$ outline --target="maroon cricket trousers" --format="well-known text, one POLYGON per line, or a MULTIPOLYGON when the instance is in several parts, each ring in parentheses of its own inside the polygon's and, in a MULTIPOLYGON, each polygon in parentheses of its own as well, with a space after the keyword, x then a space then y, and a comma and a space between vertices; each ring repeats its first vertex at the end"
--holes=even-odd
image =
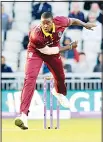
POLYGON ((64 72, 63 65, 61 59, 60 54, 52 55, 45 55, 41 53, 37 52, 33 53, 32 52, 28 52, 27 58, 26 62, 25 75, 24 83, 21 96, 21 99, 20 112, 24 112, 22 113, 28 114, 29 108, 33 94, 34 94, 34 91, 36 87, 36 80, 38 75, 43 62, 44 61, 47 65, 50 71, 53 75, 55 82, 55 88, 57 92, 62 94, 65 95, 66 95, 65 77, 64 72))

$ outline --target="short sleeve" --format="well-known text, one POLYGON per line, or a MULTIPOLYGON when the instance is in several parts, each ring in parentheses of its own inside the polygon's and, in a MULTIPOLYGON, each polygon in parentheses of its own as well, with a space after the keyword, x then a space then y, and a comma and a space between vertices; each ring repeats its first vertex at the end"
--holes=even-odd
POLYGON ((68 27, 69 23, 70 23, 70 19, 68 17, 62 16, 58 16, 54 18, 54 22, 55 21, 57 25, 59 25, 63 27, 68 27))

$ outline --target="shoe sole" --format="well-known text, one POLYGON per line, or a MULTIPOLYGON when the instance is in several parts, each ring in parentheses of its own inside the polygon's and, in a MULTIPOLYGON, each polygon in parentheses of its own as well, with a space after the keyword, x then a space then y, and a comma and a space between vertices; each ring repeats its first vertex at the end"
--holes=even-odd
POLYGON ((23 130, 27 130, 29 128, 27 127, 26 127, 21 119, 16 119, 15 121, 15 125, 22 129, 23 130))

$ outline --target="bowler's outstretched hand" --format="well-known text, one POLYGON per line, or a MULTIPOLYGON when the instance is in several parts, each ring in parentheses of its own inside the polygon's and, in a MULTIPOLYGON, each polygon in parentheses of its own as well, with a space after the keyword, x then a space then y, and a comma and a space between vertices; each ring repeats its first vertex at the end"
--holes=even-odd
POLYGON ((84 27, 89 30, 93 30, 94 27, 96 27, 96 24, 92 23, 85 23, 85 26, 84 27))

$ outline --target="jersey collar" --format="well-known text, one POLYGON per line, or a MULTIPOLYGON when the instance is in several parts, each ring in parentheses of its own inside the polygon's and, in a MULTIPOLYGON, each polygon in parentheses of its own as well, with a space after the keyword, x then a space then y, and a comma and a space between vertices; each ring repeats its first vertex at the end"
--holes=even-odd
MULTIPOLYGON (((47 32, 45 32, 45 31, 42 27, 42 30, 45 36, 48 37, 48 36, 52 37, 52 34, 51 34, 47 32)), ((53 28, 52 33, 55 33, 55 24, 53 22, 53 28)))

